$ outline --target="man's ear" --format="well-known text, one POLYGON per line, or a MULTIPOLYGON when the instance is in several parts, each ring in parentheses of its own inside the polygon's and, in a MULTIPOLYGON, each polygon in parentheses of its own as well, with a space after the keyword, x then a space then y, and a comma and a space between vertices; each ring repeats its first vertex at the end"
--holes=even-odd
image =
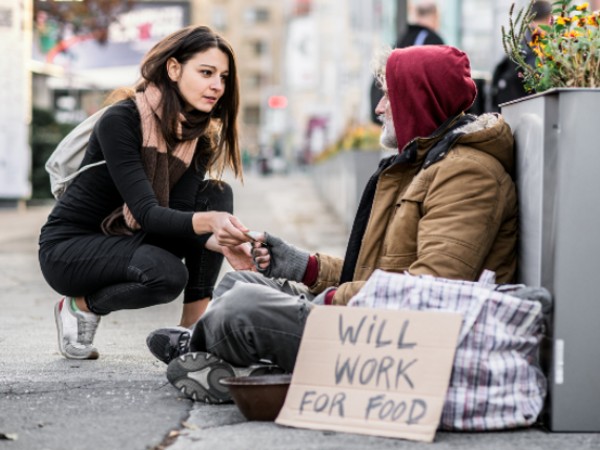
POLYGON ((181 70, 181 64, 174 58, 172 57, 167 60, 166 67, 169 78, 174 82, 178 81, 180 76, 181 70))

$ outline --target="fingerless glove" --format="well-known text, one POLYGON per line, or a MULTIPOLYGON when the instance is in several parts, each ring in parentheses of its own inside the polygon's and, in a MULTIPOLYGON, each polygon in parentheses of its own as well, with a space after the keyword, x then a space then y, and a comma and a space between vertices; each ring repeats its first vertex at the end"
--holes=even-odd
POLYGON ((309 258, 309 253, 285 242, 281 239, 265 232, 265 239, 271 257, 269 266, 265 269, 259 269, 260 272, 269 277, 276 278, 282 278, 293 281, 301 282, 304 276, 307 266, 309 258))

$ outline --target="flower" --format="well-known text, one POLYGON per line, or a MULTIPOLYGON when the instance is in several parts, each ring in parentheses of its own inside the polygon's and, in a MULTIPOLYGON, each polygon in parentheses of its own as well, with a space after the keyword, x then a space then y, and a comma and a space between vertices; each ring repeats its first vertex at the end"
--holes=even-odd
POLYGON ((354 125, 348 126, 342 135, 332 144, 327 147, 315 157, 315 162, 321 162, 332 157, 340 152, 353 150, 364 151, 379 151, 381 148, 379 141, 381 130, 380 126, 373 124, 365 124, 363 125, 354 125))
POLYGON ((533 0, 527 8, 519 10, 517 16, 513 20, 514 3, 510 9, 508 32, 502 27, 502 36, 505 52, 519 67, 526 90, 530 92, 541 92, 551 88, 564 87, 600 87, 600 41, 599 12, 589 11, 589 3, 574 4, 573 0, 560 0, 553 3, 553 17, 548 25, 541 25, 535 29, 531 12, 533 0))

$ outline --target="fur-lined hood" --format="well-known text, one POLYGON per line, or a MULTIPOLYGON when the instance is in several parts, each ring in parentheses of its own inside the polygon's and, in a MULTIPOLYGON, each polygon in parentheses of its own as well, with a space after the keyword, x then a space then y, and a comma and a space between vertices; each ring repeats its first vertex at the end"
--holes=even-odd
POLYGON ((499 161, 503 166, 507 173, 513 174, 515 166, 514 155, 514 139, 510 126, 506 123, 501 115, 493 113, 488 113, 480 116, 474 121, 465 125, 456 131, 462 134, 456 142, 456 145, 467 145, 481 151, 489 154, 499 161))
POLYGON ((489 154, 501 163, 505 171, 513 176, 514 172, 514 142, 512 132, 508 124, 504 120, 502 116, 496 113, 490 113, 477 116, 463 114, 454 118, 426 138, 417 138, 415 141, 417 152, 414 163, 424 169, 437 163, 447 157, 454 147, 464 145, 476 150, 489 154))

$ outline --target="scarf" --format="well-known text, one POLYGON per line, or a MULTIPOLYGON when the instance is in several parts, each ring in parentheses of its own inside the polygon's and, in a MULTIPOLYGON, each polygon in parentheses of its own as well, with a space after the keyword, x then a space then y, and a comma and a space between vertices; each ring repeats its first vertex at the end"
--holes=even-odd
MULTIPOLYGON (((157 86, 151 83, 144 91, 136 93, 135 100, 141 119, 142 138, 141 157, 145 172, 151 184, 160 206, 169 207, 169 192, 189 167, 193 159, 198 140, 198 138, 179 141, 173 150, 169 152, 160 127, 162 112, 161 104, 162 96, 157 86)), ((133 216, 127 204, 124 204, 104 219, 101 225, 102 231, 107 235, 130 235, 141 228, 133 216)), ((177 136, 181 140, 186 117, 181 114, 178 121, 177 136)))

